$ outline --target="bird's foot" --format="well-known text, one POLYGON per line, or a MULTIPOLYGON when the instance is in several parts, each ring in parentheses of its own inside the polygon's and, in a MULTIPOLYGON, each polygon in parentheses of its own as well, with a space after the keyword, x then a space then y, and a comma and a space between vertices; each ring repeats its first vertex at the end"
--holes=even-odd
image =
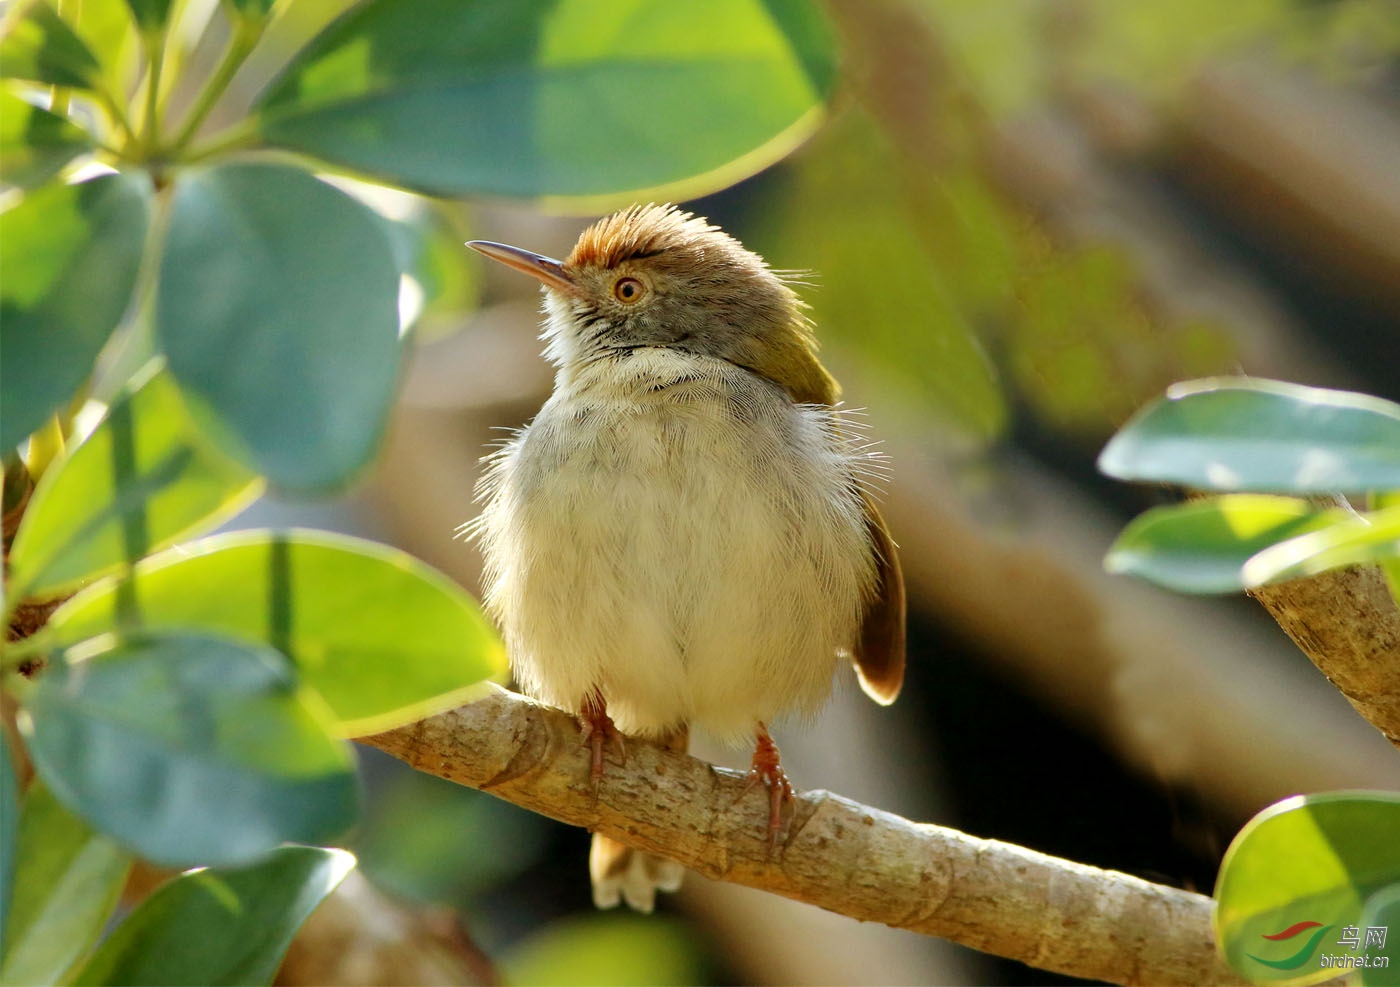
POLYGON ((617 748, 620 763, 626 765, 626 751, 623 737, 606 710, 606 703, 596 690, 585 699, 578 719, 581 730, 581 743, 591 746, 592 756, 590 774, 590 783, 596 789, 604 773, 604 750, 610 740, 617 748))
POLYGON ((770 857, 776 850, 778 839, 783 827, 782 820, 783 803, 794 801, 794 789, 781 766, 779 748, 768 733, 764 724, 759 723, 756 745, 744 794, 761 782, 769 789, 770 811, 767 829, 770 857))

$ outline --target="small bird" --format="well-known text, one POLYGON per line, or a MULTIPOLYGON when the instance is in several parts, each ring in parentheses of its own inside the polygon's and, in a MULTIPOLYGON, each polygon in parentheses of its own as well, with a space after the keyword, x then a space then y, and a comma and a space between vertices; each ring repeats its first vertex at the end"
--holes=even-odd
MULTIPOLYGON (((762 258, 707 221, 667 204, 629 207, 588 227, 563 262, 498 242, 472 241, 469 247, 543 282, 545 355, 556 367, 553 393, 533 420, 492 456, 478 493, 483 512, 465 528, 484 550, 484 604, 502 629, 514 674, 526 693, 575 714, 592 752, 592 782, 603 776, 605 744, 622 734, 649 737, 684 752, 692 726, 733 744, 756 738, 751 778, 769 787, 769 846, 775 845, 791 790, 766 724, 788 713, 814 714, 828 697, 840 658, 852 659, 865 692, 882 705, 892 703, 902 686, 905 656, 905 592, 896 548, 869 491, 884 463, 837 404, 840 387, 817 359, 814 327, 799 296, 762 258)), ((596 905, 651 911, 656 891, 679 888, 682 866, 595 834, 589 861, 596 905)))

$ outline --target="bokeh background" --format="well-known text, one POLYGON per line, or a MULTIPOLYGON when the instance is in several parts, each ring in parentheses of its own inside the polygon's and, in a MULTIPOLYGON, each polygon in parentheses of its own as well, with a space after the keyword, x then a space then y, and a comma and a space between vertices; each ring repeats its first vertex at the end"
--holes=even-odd
MULTIPOLYGON (((842 79, 822 126, 782 162, 726 188, 693 188, 687 203, 783 268, 802 270, 828 362, 889 452, 894 472, 882 499, 910 580, 911 640, 907 689, 893 709, 875 709, 847 680, 819 719, 776 728, 790 774, 799 787, 829 789, 901 814, 1207 893, 1229 838, 1252 813, 1287 794, 1350 787, 1400 788, 1400 767, 1386 746, 1251 601, 1188 599, 1102 572, 1102 554, 1125 519, 1173 493, 1118 485, 1095 474, 1094 456, 1125 417, 1175 379, 1241 373, 1400 396, 1400 4, 1372 0, 837 0, 825 7, 840 41, 842 79)), ((353 886, 365 914, 382 914, 415 955, 396 972, 411 983, 431 968, 444 982, 752 984, 1061 983, 1054 975, 694 876, 650 918, 592 911, 586 873, 587 835, 363 752, 369 815, 350 843, 371 886, 353 886)), ((389 438, 371 478, 334 504, 264 500, 237 524, 304 523, 362 533, 399 545, 475 588, 480 558, 452 532, 471 515, 478 460, 503 433, 527 420, 549 392, 550 370, 538 354, 539 289, 508 270, 485 269, 460 241, 479 236, 562 256, 592 216, 559 214, 544 203, 430 201, 357 185, 379 209, 422 230, 420 274, 404 301, 418 310, 417 343, 389 438)), ((329 955, 344 963, 358 948, 328 905, 290 955, 283 983, 318 983, 329 955)), ((278 58, 272 49, 237 80, 249 100, 278 58)), ((739 766, 747 756, 700 743, 699 755, 739 766)))

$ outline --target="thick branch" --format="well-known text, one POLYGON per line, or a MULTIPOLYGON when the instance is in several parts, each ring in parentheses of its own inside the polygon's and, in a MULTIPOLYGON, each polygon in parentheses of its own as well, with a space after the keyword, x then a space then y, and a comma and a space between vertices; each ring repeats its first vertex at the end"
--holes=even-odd
POLYGON ((596 793, 588 789, 589 760, 572 717, 511 693, 496 692, 473 704, 382 734, 362 739, 421 770, 481 790, 563 822, 581 826, 671 858, 708 877, 756 887, 857 918, 940 937, 1075 977, 1125 984, 1241 983, 1215 955, 1209 898, 932 825, 917 824, 821 790, 798 796, 782 841, 770 860, 766 828, 766 793, 746 790, 745 776, 644 742, 628 740, 625 767, 612 760, 596 793))
POLYGON ((1384 575, 1375 565, 1325 571, 1314 576, 1252 590, 1252 595, 1260 601, 1284 630, 1362 716, 1380 730, 1395 746, 1400 747, 1400 609, 1390 595, 1384 575))

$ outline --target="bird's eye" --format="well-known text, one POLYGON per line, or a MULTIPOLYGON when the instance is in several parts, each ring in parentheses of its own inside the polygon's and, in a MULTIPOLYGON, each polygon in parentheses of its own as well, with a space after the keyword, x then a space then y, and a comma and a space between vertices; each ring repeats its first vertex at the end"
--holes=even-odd
POLYGON ((620 301, 626 304, 635 303, 643 297, 647 289, 644 283, 637 278, 629 277, 622 277, 617 280, 613 287, 614 296, 620 301))

